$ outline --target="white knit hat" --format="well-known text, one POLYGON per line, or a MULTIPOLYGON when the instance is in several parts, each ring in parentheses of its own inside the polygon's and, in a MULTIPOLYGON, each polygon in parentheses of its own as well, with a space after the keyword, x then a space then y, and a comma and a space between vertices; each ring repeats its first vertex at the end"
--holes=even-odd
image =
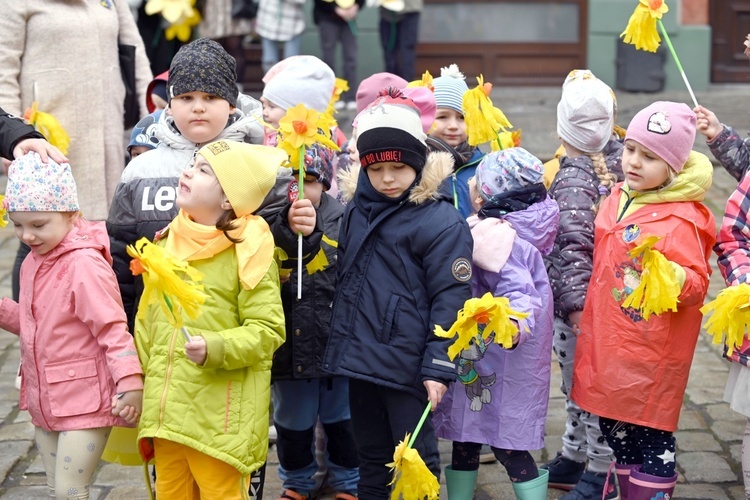
POLYGON ((615 117, 615 101, 614 94, 610 87, 596 77, 588 70, 572 70, 563 84, 562 96, 557 109, 557 133, 562 140, 584 153, 596 153, 602 151, 612 136, 615 117))
POLYGON ((441 76, 433 79, 434 95, 437 106, 437 108, 449 108, 463 114, 463 95, 469 90, 465 81, 465 77, 456 64, 451 64, 450 66, 441 68, 441 76))
POLYGON ((306 55, 296 57, 268 81, 263 91, 262 96, 286 111, 301 103, 309 109, 313 109, 321 113, 325 112, 334 91, 335 77, 333 70, 325 63, 315 56, 306 55))

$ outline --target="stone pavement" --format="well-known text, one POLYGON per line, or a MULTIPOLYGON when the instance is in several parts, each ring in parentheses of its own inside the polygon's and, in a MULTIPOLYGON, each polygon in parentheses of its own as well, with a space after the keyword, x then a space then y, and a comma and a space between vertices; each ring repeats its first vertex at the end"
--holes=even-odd
MULTIPOLYGON (((720 347, 712 345, 708 336, 703 333, 697 346, 677 434, 679 483, 674 498, 709 499, 741 499, 745 497, 741 476, 741 438, 745 425, 745 418, 733 412, 721 400, 728 370, 727 363, 722 360, 720 347)), ((18 411, 18 394, 13 385, 19 358, 18 340, 14 335, 0 331, 0 497, 7 499, 46 499, 44 471, 33 443, 33 428, 27 413, 18 411)), ((523 145, 542 159, 550 158, 557 146, 555 127, 555 111, 560 92, 557 88, 504 88, 493 90, 493 102, 502 108, 514 125, 523 129, 523 145)), ((102 463, 95 476, 91 491, 91 499, 122 500, 148 499, 141 468, 102 463)), ((750 117, 745 108, 749 85, 715 86, 697 96, 699 101, 716 112, 719 118, 741 130, 750 130, 750 117)), ((552 355, 552 379, 545 448, 533 453, 540 464, 553 457, 560 448, 564 422, 564 400, 559 390, 559 369, 552 355)), ((503 467, 497 464, 481 465, 475 500, 515 498, 503 467)), ((689 102, 687 91, 660 94, 618 94, 620 124, 624 126, 637 111, 652 101, 665 99, 689 102)), ((0 296, 10 296, 10 276, 17 243, 11 227, 0 228, 0 296)), ((714 185, 706 202, 720 220, 724 204, 737 183, 720 167, 715 170, 714 185)), ((269 468, 266 486, 266 498, 275 499, 281 488, 275 468, 278 463, 275 448, 269 450, 269 468)), ((709 297, 714 298, 724 285, 716 270, 711 281, 709 297)), ((443 465, 450 462, 450 443, 440 442, 443 465)), ((548 499, 560 498, 562 492, 549 490, 548 499)), ((342 113, 341 121, 343 129, 352 116, 342 113)), ((696 149, 707 152, 704 142, 698 139, 696 149)), ((0 190, 4 191, 5 178, 0 176, 0 190)))

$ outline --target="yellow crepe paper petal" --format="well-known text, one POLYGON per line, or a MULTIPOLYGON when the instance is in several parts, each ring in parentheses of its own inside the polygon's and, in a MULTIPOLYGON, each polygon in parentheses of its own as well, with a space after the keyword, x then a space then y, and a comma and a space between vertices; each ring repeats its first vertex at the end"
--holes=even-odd
POLYGON ((289 155, 291 165, 295 166, 299 165, 299 151, 302 146, 309 146, 317 143, 336 152, 340 150, 337 144, 330 139, 329 133, 324 132, 330 130, 330 119, 313 109, 309 109, 303 104, 299 104, 294 107, 288 109, 286 115, 279 122, 279 140, 278 147, 282 149, 289 155))
POLYGON ((412 81, 407 84, 407 88, 416 87, 425 87, 429 89, 434 92, 433 77, 427 69, 422 75, 421 79, 412 81))
MULTIPOLYGON (((174 328, 179 328, 183 326, 182 311, 191 319, 195 319, 201 312, 200 306, 205 302, 206 296, 203 290, 203 285, 199 283, 204 276, 186 262, 178 259, 161 247, 152 243, 146 238, 142 238, 133 245, 127 246, 127 252, 133 259, 137 259, 139 265, 130 268, 142 268, 144 285, 143 298, 148 305, 158 303, 174 328)), ((141 307, 138 312, 139 318, 145 319, 146 307, 141 307)))
POLYGON ((175 38, 183 42, 189 42, 192 35, 192 29, 200 24, 202 19, 199 11, 193 8, 192 14, 188 17, 182 18, 177 22, 170 25, 165 31, 165 37, 167 40, 171 40, 175 38))
MULTIPOLYGON (((342 94, 350 89, 349 84, 347 80, 339 78, 335 78, 334 89, 333 93, 325 111, 324 115, 328 115, 332 121, 333 117, 336 112, 335 107, 335 103, 339 101, 342 94)), ((335 126, 335 119, 334 124, 335 126)))
POLYGON ((489 96, 493 85, 484 82, 482 74, 477 78, 478 86, 464 93, 463 100, 463 108, 466 127, 468 134, 468 143, 473 146, 497 140, 500 132, 512 128, 511 123, 500 109, 494 106, 489 96))
POLYGON ((638 5, 631 16, 625 29, 620 36, 624 38, 625 43, 635 45, 636 49, 652 52, 656 52, 660 44, 661 40, 657 30, 657 20, 661 18, 664 13, 668 12, 668 7, 663 0, 640 0, 638 5))
POLYGON ((40 133, 45 137, 48 142, 59 149, 63 154, 67 154, 70 143, 70 137, 64 128, 54 116, 48 113, 44 112, 38 110, 38 103, 34 101, 31 108, 28 108, 24 114, 24 118, 40 133))
POLYGON ((705 316, 712 314, 705 324, 706 332, 713 336, 713 344, 719 344, 724 340, 730 356, 734 350, 742 345, 750 324, 750 285, 743 283, 722 290, 715 299, 702 307, 701 311, 705 316))
POLYGON ((5 200, 5 196, 4 195, 0 195, 0 228, 6 227, 8 223, 7 212, 4 201, 5 200))
POLYGON ((145 11, 147 15, 153 15, 159 12, 169 24, 174 24, 183 19, 190 17, 196 0, 148 0, 145 7, 145 11))
POLYGON ((525 313, 511 309, 509 300, 505 297, 495 297, 487 291, 481 298, 472 298, 466 301, 463 308, 457 314, 457 319, 447 332, 439 325, 435 325, 434 334, 442 338, 450 338, 457 336, 456 341, 448 348, 448 357, 452 360, 463 350, 467 348, 472 340, 479 334, 485 341, 494 331, 494 341, 507 349, 512 347, 512 338, 520 330, 511 319, 519 320, 528 317, 530 313, 525 313), (478 324, 487 324, 480 334, 478 324))
POLYGON ((401 498, 405 500, 437 500, 440 488, 437 478, 427 467, 417 450, 407 447, 411 435, 407 433, 403 441, 399 443, 394 452, 394 462, 385 465, 393 469, 393 479, 389 485, 394 485, 389 499, 394 500, 401 498))
POLYGON ((677 312, 678 298, 681 292, 681 288, 675 272, 670 263, 662 253, 652 247, 662 238, 655 236, 648 236, 639 244, 628 253, 629 257, 634 258, 642 255, 642 271, 639 285, 623 302, 622 307, 631 307, 640 311, 644 319, 648 320, 651 314, 660 314, 667 311, 677 312))

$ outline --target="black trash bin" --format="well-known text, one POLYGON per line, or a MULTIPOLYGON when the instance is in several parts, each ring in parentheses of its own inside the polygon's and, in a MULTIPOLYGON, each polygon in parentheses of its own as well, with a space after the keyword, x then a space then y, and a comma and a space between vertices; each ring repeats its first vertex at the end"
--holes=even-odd
POLYGON ((665 78, 664 66, 666 58, 666 49, 663 45, 654 53, 636 49, 634 45, 626 44, 622 39, 618 39, 617 54, 616 89, 632 92, 658 92, 663 90, 665 85, 665 78))

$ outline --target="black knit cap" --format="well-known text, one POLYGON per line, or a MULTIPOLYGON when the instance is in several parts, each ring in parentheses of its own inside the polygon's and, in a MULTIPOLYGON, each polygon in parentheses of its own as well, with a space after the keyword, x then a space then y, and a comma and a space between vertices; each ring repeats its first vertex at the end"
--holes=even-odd
POLYGON ((238 91, 235 59, 225 51, 220 44, 207 38, 200 38, 180 48, 172 60, 169 71, 167 84, 170 101, 176 96, 186 93, 198 91, 217 96, 229 102, 231 106, 237 106, 238 91))

